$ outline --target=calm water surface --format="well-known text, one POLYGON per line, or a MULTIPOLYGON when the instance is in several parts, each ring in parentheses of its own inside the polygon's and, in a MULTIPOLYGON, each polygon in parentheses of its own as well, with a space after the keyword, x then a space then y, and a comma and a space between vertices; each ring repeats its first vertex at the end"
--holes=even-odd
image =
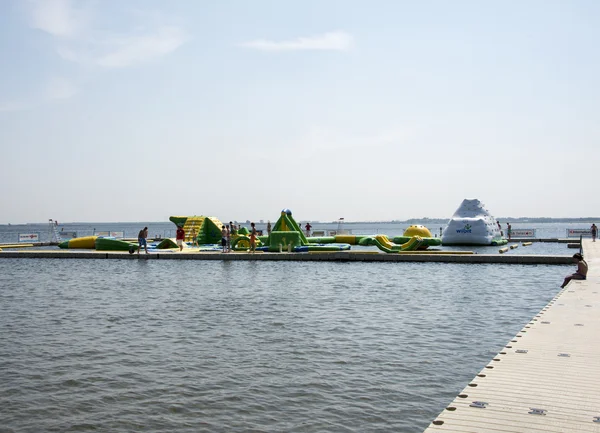
POLYGON ((397 263, 336 263, 73 260, 0 259, 0 432, 82 431, 127 432, 415 432, 422 431, 503 345, 556 294, 568 267, 397 263))

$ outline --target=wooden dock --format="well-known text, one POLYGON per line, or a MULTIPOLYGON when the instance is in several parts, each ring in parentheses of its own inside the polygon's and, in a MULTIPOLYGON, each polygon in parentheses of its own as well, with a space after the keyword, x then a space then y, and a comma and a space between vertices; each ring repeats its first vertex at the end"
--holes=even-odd
MULTIPOLYGON (((584 281, 573 280, 566 288, 561 290, 536 316, 532 318, 480 372, 426 429, 425 433, 460 432, 503 432, 555 433, 564 432, 600 432, 600 241, 596 242, 586 239, 583 243, 584 257, 589 265, 588 279, 584 281)), ((556 281, 558 288, 562 281, 556 281)))
POLYGON ((438 262, 442 263, 499 264, 548 265, 566 265, 572 263, 571 255, 516 255, 447 253, 409 252, 397 254, 389 254, 357 251, 298 253, 264 253, 258 252, 254 254, 239 252, 224 254, 217 251, 205 251, 177 252, 169 251, 138 255, 125 252, 113 252, 86 250, 27 250, 11 251, 5 250, 0 253, 0 259, 15 258, 24 259, 105 259, 144 260, 206 260, 229 261, 306 261, 317 262, 321 261, 338 262, 438 262))

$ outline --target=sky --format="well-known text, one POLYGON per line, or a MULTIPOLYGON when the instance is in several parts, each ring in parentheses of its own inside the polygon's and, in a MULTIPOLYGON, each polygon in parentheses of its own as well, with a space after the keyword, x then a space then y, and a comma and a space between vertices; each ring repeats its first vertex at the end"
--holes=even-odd
POLYGON ((285 207, 301 220, 383 221, 425 217, 450 218, 464 198, 479 198, 495 216, 580 217, 600 215, 596 169, 600 169, 600 54, 600 2, 593 0, 421 1, 389 0, 215 1, 177 0, 3 0, 0 9, 0 223, 99 221, 167 221, 170 215, 210 215, 225 220, 274 220, 285 207))

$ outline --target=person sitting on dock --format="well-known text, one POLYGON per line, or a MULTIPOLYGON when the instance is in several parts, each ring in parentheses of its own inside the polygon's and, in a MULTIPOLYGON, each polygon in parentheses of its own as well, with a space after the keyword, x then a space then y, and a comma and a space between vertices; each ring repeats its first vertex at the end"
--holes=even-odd
POLYGON ((570 275, 565 278, 561 288, 564 288, 572 279, 581 280, 586 280, 587 276, 588 269, 588 265, 583 258, 582 254, 577 253, 572 256, 574 260, 577 264, 577 271, 573 274, 570 275))

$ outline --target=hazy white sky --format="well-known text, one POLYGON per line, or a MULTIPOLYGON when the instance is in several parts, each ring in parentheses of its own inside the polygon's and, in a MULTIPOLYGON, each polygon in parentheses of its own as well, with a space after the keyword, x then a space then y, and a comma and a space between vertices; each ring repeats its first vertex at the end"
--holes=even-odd
POLYGON ((10 0, 0 2, 0 185, 0 223, 42 222, 52 217, 60 221, 162 221, 170 215, 214 215, 223 220, 276 219, 281 208, 290 208, 299 220, 385 220, 429 216, 449 219, 464 198, 480 198, 495 216, 600 216, 596 170, 600 168, 600 59, 600 2, 593 0, 423 1, 279 0, 232 1, 160 0, 10 0))

